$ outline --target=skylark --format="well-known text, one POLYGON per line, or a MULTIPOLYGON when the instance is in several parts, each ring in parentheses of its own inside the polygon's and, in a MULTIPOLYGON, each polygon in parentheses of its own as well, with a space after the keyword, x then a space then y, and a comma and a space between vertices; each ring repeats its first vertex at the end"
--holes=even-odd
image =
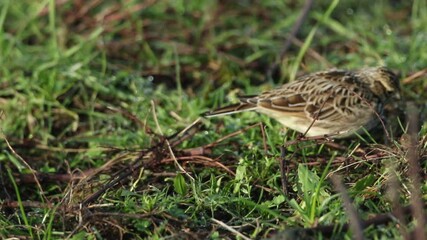
POLYGON ((309 136, 320 136, 325 135, 337 138, 344 138, 363 131, 363 129, 370 130, 378 124, 383 116, 386 106, 396 105, 400 98, 399 80, 396 74, 385 67, 375 67, 351 71, 333 69, 314 73, 303 76, 278 88, 264 92, 259 95, 241 97, 239 103, 224 107, 205 113, 204 117, 211 117, 253 110, 267 115, 277 120, 284 126, 309 136))

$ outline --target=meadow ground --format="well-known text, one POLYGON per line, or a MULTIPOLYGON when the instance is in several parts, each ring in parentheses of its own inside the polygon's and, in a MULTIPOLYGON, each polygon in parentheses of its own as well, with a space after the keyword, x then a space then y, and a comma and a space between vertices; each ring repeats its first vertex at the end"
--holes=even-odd
POLYGON ((427 34, 427 4, 424 0, 404 1, 279 1, 217 1, 149 0, 144 1, 4 0, 0 2, 0 124, 1 128, 0 177, 0 238, 35 239, 251 239, 273 238, 278 239, 362 239, 412 239, 425 237, 426 166, 427 34), (293 131, 285 130, 275 121, 255 113, 246 113, 214 119, 199 119, 200 114, 210 109, 236 101, 240 94, 255 94, 287 82, 302 74, 335 67, 349 69, 385 65, 401 74, 402 94, 405 100, 399 120, 388 121, 404 132, 402 136, 395 131, 384 137, 383 129, 347 140, 301 139, 293 131), (413 127, 407 128, 408 119, 413 127))

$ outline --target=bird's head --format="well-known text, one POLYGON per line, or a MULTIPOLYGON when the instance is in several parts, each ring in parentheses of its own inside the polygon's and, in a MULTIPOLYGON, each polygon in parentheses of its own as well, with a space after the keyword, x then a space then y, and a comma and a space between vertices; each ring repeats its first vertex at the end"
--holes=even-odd
POLYGON ((385 67, 374 67, 372 68, 366 68, 359 70, 358 74, 359 73, 369 86, 372 92, 379 97, 383 99, 387 99, 392 98, 397 100, 400 99, 400 90, 399 75, 395 73, 389 69, 385 67))

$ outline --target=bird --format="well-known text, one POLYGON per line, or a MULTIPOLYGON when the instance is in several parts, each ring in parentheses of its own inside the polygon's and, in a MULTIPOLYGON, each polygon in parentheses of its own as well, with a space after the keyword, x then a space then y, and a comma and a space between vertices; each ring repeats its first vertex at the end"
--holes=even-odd
POLYGON ((308 137, 321 136, 327 136, 333 138, 345 138, 355 135, 355 133, 362 134, 378 125, 384 118, 384 111, 391 106, 396 107, 400 99, 400 87, 398 75, 385 66, 369 67, 353 70, 332 69, 306 74, 292 81, 272 90, 266 91, 258 95, 244 96, 238 98, 241 102, 206 112, 201 115, 207 118, 248 111, 255 111, 268 116, 276 120, 286 127, 301 133, 308 137))

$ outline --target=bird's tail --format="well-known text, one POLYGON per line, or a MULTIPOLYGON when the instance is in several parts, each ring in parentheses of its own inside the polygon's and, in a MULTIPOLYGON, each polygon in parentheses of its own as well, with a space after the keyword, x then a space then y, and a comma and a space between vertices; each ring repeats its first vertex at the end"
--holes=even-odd
POLYGON ((201 115, 204 117, 213 117, 225 115, 232 114, 240 112, 254 110, 257 106, 254 104, 241 102, 241 103, 234 104, 223 107, 210 111, 206 112, 201 115))

